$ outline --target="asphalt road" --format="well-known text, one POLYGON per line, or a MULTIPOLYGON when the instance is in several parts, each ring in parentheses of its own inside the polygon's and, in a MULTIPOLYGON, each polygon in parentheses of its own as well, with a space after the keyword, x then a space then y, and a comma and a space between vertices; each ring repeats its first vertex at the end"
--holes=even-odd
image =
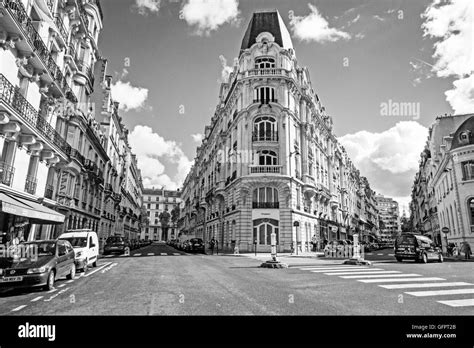
POLYGON ((392 259, 380 259, 371 266, 358 269, 341 265, 341 261, 311 258, 281 257, 291 266, 287 269, 267 269, 259 268, 261 260, 252 256, 194 255, 184 253, 162 244, 154 244, 135 251, 129 256, 106 257, 99 260, 97 268, 92 268, 85 274, 79 273, 73 281, 58 280, 55 288, 51 293, 38 290, 5 292, 0 294, 0 315, 244 315, 459 315, 474 315, 474 305, 465 305, 466 299, 474 299, 474 276, 471 263, 454 262, 418 264, 412 262, 396 263, 392 259), (439 301, 454 301, 447 304, 439 301))

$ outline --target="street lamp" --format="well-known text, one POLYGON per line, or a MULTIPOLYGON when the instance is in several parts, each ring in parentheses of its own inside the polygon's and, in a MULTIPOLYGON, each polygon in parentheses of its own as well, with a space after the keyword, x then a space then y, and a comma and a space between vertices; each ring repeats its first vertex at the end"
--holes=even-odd
MULTIPOLYGON (((292 184, 293 178, 292 180, 291 163, 291 156, 295 154, 298 155, 299 155, 299 151, 297 150, 294 151, 289 153, 289 172, 288 172, 290 183, 290 198, 292 194, 292 184)), ((297 240, 295 244, 294 239, 293 242, 294 247, 295 245, 297 256, 298 254, 298 249, 297 240)), ((294 224, 294 226, 299 226, 299 223, 300 222, 295 221, 294 224), (296 225, 297 223, 298 225, 296 225)), ((296 236, 295 236, 296 238, 298 237, 296 236)), ((289 141, 289 138, 288 139, 289 141)), ((293 240, 293 237, 292 238, 293 240)))

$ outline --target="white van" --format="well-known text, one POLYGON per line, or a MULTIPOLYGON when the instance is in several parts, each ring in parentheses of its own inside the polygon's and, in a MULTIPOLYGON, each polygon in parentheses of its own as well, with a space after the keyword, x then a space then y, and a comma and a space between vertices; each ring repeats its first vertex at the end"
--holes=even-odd
POLYGON ((97 233, 89 229, 79 229, 77 230, 70 230, 60 235, 58 239, 66 240, 70 242, 74 249, 75 257, 76 269, 82 269, 85 273, 90 265, 96 268, 99 252, 99 246, 97 233))

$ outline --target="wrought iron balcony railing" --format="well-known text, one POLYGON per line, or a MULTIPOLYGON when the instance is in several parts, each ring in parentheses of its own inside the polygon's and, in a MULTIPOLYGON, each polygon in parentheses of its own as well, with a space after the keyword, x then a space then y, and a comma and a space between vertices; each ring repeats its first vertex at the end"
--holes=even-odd
POLYGON ((13 181, 13 180, 15 169, 14 167, 2 161, 0 161, 0 183, 4 184, 10 187, 13 181))
POLYGON ((71 149, 70 153, 70 157, 77 160, 82 166, 83 164, 84 166, 85 160, 84 156, 80 154, 80 152, 76 149, 71 149))
POLYGON ((275 209, 279 208, 279 202, 252 202, 252 208, 257 209, 266 209, 264 208, 271 209, 275 209))
POLYGON ((62 19, 60 14, 59 13, 55 13, 54 16, 55 20, 54 21, 64 41, 67 43, 68 36, 62 19))
POLYGON ((271 141, 275 142, 278 141, 278 132, 276 131, 267 131, 265 132, 253 132, 252 137, 252 141, 271 141))
POLYGON ((36 193, 37 183, 37 179, 36 177, 28 176, 26 177, 25 188, 25 192, 26 192, 33 195, 36 193))
POLYGON ((23 35, 30 45, 35 53, 46 67, 57 85, 62 91, 68 99, 75 103, 77 102, 77 98, 76 98, 57 64, 56 63, 51 53, 46 46, 41 37, 33 25, 32 20, 28 15, 21 0, 0 0, 0 6, 6 8, 8 12, 17 23, 23 33, 23 35))
POLYGON ((280 165, 251 165, 250 168, 250 172, 251 174, 260 173, 270 173, 281 174, 282 168, 282 166, 280 165))
POLYGON ((70 153, 70 146, 54 128, 41 116, 38 113, 34 108, 21 94, 18 88, 13 85, 7 80, 3 74, 0 74, 0 101, 4 102, 11 107, 18 113, 21 123, 25 123, 32 127, 36 128, 38 132, 66 154, 70 153))

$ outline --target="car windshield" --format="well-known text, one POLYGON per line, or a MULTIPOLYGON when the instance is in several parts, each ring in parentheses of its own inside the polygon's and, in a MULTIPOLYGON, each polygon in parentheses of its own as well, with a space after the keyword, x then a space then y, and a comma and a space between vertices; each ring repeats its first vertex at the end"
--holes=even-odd
POLYGON ((87 245, 87 238, 85 237, 71 237, 67 238, 60 238, 61 240, 65 240, 69 241, 74 248, 86 247, 87 245))
POLYGON ((109 237, 108 239, 107 237, 106 243, 116 243, 121 242, 123 241, 122 237, 109 237))
POLYGON ((414 244, 416 239, 414 235, 403 235, 399 236, 396 242, 398 243, 396 244, 414 244))
POLYGON ((193 243, 202 243, 202 239, 194 238, 195 239, 191 239, 190 242, 193 243))
POLYGON ((46 256, 55 255, 55 246, 56 246, 55 242, 35 242, 33 243, 26 243, 24 244, 28 247, 35 247, 36 245, 38 252, 38 256, 46 256))

